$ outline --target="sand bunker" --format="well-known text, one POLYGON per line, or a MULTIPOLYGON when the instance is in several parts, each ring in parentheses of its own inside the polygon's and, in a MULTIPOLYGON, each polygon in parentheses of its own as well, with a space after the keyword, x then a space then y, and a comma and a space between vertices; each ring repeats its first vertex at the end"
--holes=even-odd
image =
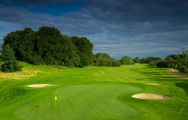
POLYGON ((26 85, 26 87, 35 88, 41 88, 53 86, 54 85, 48 84, 29 84, 31 85, 26 85))
POLYGON ((136 94, 131 97, 133 98, 140 99, 153 100, 159 100, 170 99, 170 97, 162 95, 157 94, 143 93, 138 93, 140 94, 136 94))
POLYGON ((146 83, 144 84, 149 85, 158 86, 163 84, 155 83, 146 83))

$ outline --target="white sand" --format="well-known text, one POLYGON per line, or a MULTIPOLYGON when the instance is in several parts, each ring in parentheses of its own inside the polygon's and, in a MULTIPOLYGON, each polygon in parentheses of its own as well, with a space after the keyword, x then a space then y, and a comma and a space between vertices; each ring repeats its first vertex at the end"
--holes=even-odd
POLYGON ((138 93, 140 94, 136 94, 132 96, 133 98, 140 99, 153 100, 159 100, 170 99, 170 97, 158 94, 142 93, 138 93))
POLYGON ((53 86, 54 85, 48 84, 29 84, 31 85, 26 85, 26 87, 35 88, 41 88, 53 86))
POLYGON ((149 85, 158 86, 163 84, 155 83, 146 83, 144 84, 149 85))

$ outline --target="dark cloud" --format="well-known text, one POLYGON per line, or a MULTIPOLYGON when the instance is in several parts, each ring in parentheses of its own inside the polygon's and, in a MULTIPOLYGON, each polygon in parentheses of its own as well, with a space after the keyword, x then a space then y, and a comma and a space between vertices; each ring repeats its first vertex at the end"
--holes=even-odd
MULTIPOLYGON (((165 55, 176 52, 182 48, 188 46, 188 34, 188 0, 36 0, 0 0, 0 25, 1 29, 7 27, 2 25, 1 21, 7 23, 10 25, 12 24, 16 28, 9 30, 4 31, 9 31, 13 30, 17 28, 21 28, 28 27, 37 28, 43 25, 55 26, 59 28, 64 33, 72 35, 77 35, 89 37, 95 45, 94 51, 97 52, 102 51, 111 53, 115 57, 119 57, 125 54, 135 56, 161 55, 165 55), (55 11, 60 14, 55 16, 48 9, 51 5, 57 6, 52 9, 60 8, 71 4, 81 4, 81 6, 78 10, 74 11, 67 12, 61 15, 63 13, 63 9, 58 9, 55 11), (47 12, 40 11, 41 8, 46 9, 47 12), (34 9, 39 9, 37 12, 31 10, 34 9), (49 6, 45 8, 40 6, 49 6), (31 6, 33 9, 27 9, 31 6)), ((1 35, 0 39, 2 39, 2 33, 1 35)))
POLYGON ((105 35, 102 33, 95 35, 90 36, 91 39, 94 39, 95 47, 96 45, 95 51, 97 52, 101 51, 111 53, 112 56, 116 58, 118 58, 126 54, 126 55, 135 56, 141 56, 141 57, 150 55, 161 56, 179 52, 182 48, 186 48, 188 44, 187 37, 188 39, 188 30, 184 31, 185 30, 181 31, 162 32, 154 33, 146 33, 138 35, 131 36, 117 35, 112 35, 109 33, 104 33, 107 35, 105 35), (97 41, 97 37, 96 39, 95 36, 99 36, 101 39, 101 41, 97 41))
POLYGON ((56 5, 69 4, 73 4, 81 1, 79 0, 0 0, 0 4, 7 5, 15 5, 30 6, 39 6, 43 5, 41 6, 52 5, 56 5))
POLYGON ((37 28, 44 25, 53 26, 55 26, 61 29, 67 33, 74 34, 82 35, 94 33, 98 32, 103 31, 105 26, 105 22, 99 21, 87 11, 84 10, 80 12, 73 13, 63 16, 52 16, 45 14, 37 13, 33 13, 28 11, 24 9, 21 9, 21 10, 15 7, 8 7, 10 8, 5 7, 1 7, 0 10, 0 21, 3 21, 13 23, 17 23, 22 25, 23 26, 28 27, 37 28))

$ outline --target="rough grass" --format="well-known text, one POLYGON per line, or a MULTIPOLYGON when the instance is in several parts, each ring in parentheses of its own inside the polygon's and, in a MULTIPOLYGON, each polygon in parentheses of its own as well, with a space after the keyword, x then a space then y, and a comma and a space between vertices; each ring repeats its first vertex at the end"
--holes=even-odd
POLYGON ((0 96, 1 100, 0 105, 0 120, 34 120, 32 119, 41 120, 129 120, 127 119, 136 120, 188 120, 188 109, 187 82, 187 77, 185 76, 171 74, 171 69, 164 69, 152 68, 147 65, 138 64, 112 68, 113 67, 97 67, 75 68, 68 68, 53 66, 33 66, 28 64, 22 63, 25 71, 30 70, 39 71, 37 74, 31 77, 24 77, 19 80, 12 80, 15 78, 6 78, 2 81, 0 77, 0 96), (166 95, 171 97, 171 99, 165 101, 161 100, 152 101, 148 100, 138 100, 131 97, 132 95, 138 93, 150 93, 166 95), (37 89, 24 87, 29 84, 42 84, 52 84, 55 86, 37 89), (157 83, 162 84, 157 86, 148 85, 145 83, 157 83))
POLYGON ((35 70, 24 70, 20 72, 10 73, 6 73, 0 72, 0 80, 10 79, 8 80, 12 79, 16 79, 19 80, 23 79, 27 79, 34 76, 39 72, 35 70))

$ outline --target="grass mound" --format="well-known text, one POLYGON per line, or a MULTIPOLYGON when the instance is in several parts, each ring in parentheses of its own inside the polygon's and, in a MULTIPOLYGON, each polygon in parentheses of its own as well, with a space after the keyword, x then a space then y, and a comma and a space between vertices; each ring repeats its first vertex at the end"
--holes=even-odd
POLYGON ((3 89, 0 93, 0 102, 4 102, 7 101, 12 100, 17 97, 25 94, 26 92, 26 90, 21 88, 15 87, 10 87, 3 89))

